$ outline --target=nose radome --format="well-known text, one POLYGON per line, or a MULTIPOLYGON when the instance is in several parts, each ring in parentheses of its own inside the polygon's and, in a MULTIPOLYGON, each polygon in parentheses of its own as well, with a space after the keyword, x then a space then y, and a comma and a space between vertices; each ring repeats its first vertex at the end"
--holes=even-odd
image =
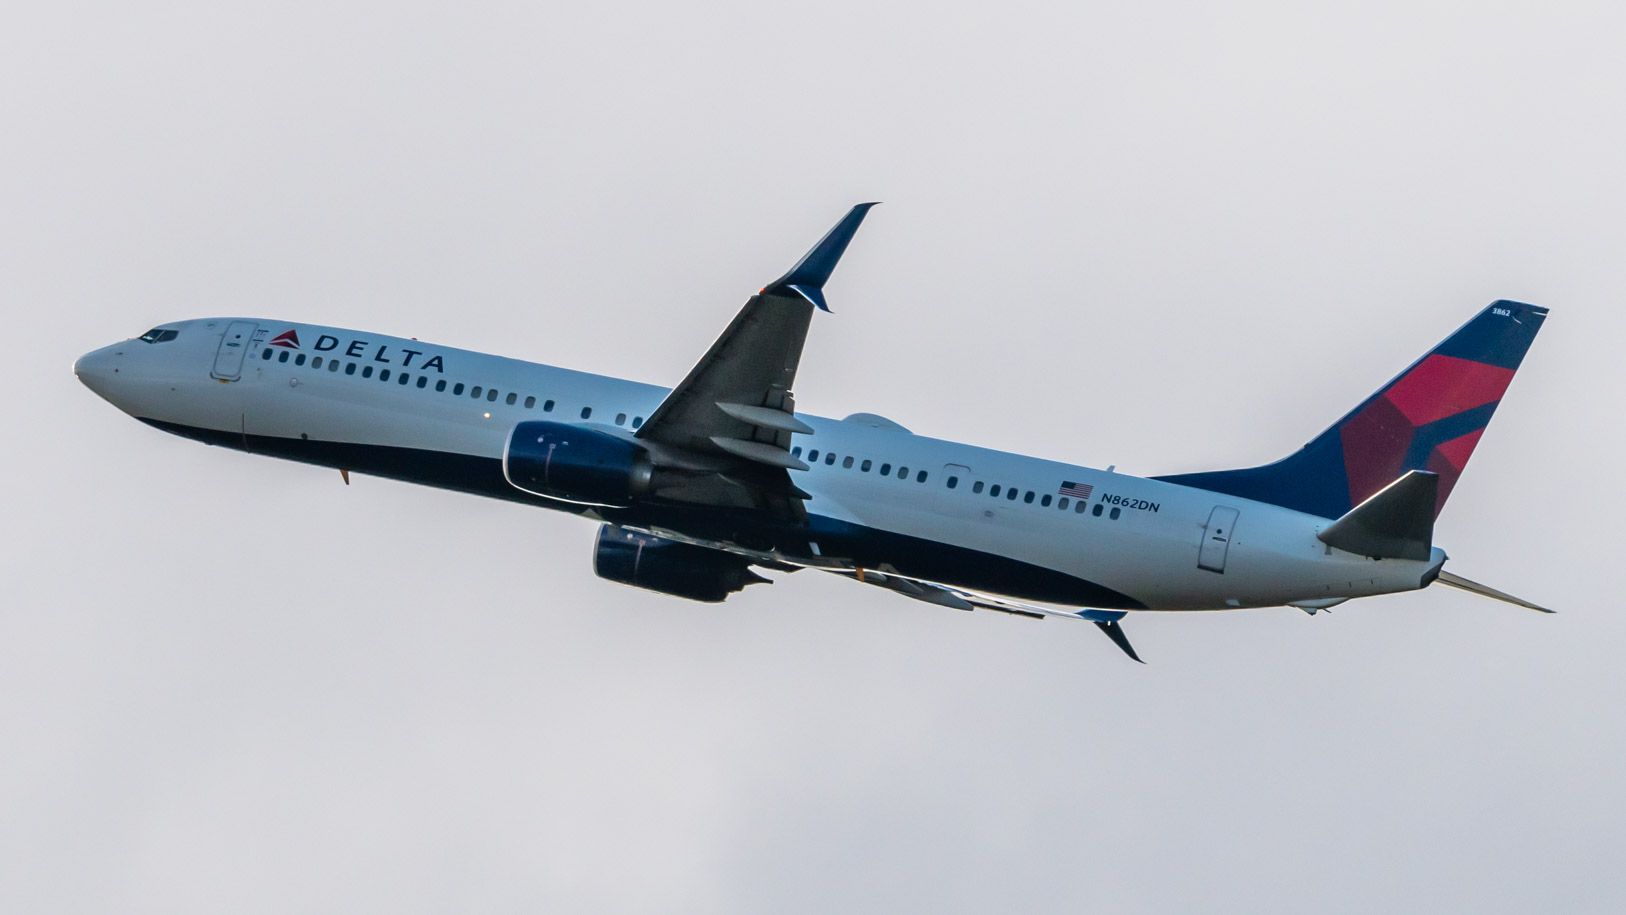
POLYGON ((76 360, 73 367, 74 372, 81 382, 100 396, 106 398, 117 371, 117 364, 121 354, 113 347, 105 347, 85 354, 76 360))

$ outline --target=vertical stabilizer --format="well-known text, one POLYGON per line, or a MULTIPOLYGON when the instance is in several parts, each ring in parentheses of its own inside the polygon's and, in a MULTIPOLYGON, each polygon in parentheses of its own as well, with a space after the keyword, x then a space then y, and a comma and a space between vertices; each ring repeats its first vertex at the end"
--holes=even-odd
POLYGON ((1544 307, 1504 300, 1492 303, 1456 332, 1299 451, 1276 463, 1255 468, 1162 476, 1157 479, 1282 506, 1329 518, 1338 518, 1411 470, 1426 471, 1439 476, 1433 512, 1437 517, 1548 312, 1544 307))

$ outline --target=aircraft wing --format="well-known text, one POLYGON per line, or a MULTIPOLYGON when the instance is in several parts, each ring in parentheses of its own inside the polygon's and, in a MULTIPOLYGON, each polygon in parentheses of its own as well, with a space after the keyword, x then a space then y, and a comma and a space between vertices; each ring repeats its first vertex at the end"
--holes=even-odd
POLYGON ((1063 608, 1024 603, 1011 599, 915 578, 901 576, 894 572, 868 569, 837 570, 864 583, 884 588, 927 603, 962 610, 984 609, 1034 619, 1053 617, 1092 622, 1099 628, 1131 659, 1143 663, 1127 639, 1119 622, 1127 613, 1121 610, 1099 610, 1087 608, 1063 608))
POLYGON ((873 202, 854 206, 790 271, 752 296, 708 351, 635 434, 658 455, 676 453, 693 463, 697 471, 655 495, 700 504, 765 508, 797 518, 804 517, 800 502, 806 496, 790 482, 788 470, 806 470, 808 466, 789 453, 790 434, 813 431, 794 416, 794 381, 814 307, 828 311, 822 289, 873 202))

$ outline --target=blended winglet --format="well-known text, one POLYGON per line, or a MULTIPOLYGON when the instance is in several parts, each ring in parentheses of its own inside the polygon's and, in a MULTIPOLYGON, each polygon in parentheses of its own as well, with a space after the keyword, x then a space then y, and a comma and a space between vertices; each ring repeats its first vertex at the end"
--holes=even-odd
POLYGON ((1095 625, 1103 631, 1114 643, 1120 649, 1131 659, 1139 663, 1145 663, 1134 650, 1122 628, 1121 624, 1115 621, 1096 621, 1095 625))
POLYGON ((790 292, 803 298, 821 310, 829 311, 823 292, 823 288, 869 210, 877 202, 865 202, 855 206, 830 230, 807 253, 790 271, 763 289, 765 294, 790 292))

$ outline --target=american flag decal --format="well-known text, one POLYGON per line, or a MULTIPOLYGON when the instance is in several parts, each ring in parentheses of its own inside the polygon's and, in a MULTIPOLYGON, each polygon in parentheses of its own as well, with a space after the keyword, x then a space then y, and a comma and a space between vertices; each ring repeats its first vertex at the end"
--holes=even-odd
POLYGON ((1093 484, 1081 484, 1071 481, 1063 481, 1058 491, 1060 495, 1073 497, 1086 502, 1093 492, 1093 484))

